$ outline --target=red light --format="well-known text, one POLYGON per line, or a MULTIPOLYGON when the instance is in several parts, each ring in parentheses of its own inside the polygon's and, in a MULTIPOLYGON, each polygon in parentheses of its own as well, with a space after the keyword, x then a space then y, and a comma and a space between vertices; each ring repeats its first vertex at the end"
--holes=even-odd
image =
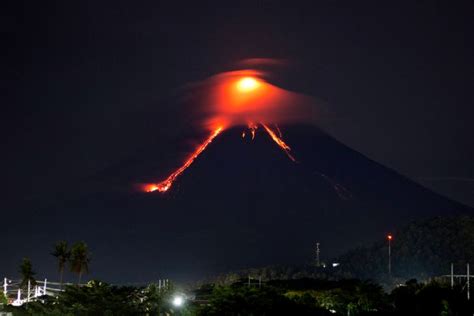
POLYGON ((392 238, 392 235, 389 235, 387 236, 388 240, 392 240, 393 236, 392 238))

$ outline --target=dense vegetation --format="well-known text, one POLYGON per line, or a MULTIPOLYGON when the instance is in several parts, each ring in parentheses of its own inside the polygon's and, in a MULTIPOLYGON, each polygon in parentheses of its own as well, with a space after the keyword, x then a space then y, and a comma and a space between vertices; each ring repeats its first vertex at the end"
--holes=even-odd
POLYGON ((385 293, 380 285, 367 281, 351 280, 334 281, 311 279, 300 279, 298 280, 277 280, 268 282, 261 288, 255 286, 250 286, 245 282, 238 282, 228 286, 219 286, 213 287, 209 295, 209 305, 200 308, 195 310, 196 315, 338 315, 433 315, 471 315, 474 310, 474 304, 468 301, 464 290, 460 287, 451 288, 446 284, 435 282, 421 284, 412 279, 403 285, 397 287, 389 294, 385 293))
POLYGON ((301 279, 297 280, 276 280, 264 283, 250 284, 245 280, 226 286, 210 284, 200 287, 181 307, 171 305, 174 289, 161 290, 154 284, 142 288, 113 286, 93 280, 84 286, 67 286, 64 292, 56 298, 44 297, 43 302, 39 301, 25 304, 21 307, 6 306, 3 311, 9 311, 17 315, 191 315, 201 316, 274 315, 374 315, 390 315, 394 316, 417 315, 453 315, 461 316, 474 314, 474 303, 467 300, 465 290, 461 287, 450 288, 447 284, 432 282, 423 285, 412 280, 401 286, 396 287, 390 294, 385 293, 380 285, 367 281, 351 280, 334 281, 311 279, 301 279))
POLYGON ((209 294, 209 305, 197 310, 197 315, 328 315, 336 313, 356 315, 366 311, 385 311, 389 309, 388 300, 381 287, 373 283, 354 280, 346 280, 337 282, 324 280, 310 279, 301 279, 297 280, 274 280, 261 285, 249 283, 245 280, 233 284, 229 286, 215 286, 209 294))
POLYGON ((91 281, 83 286, 66 286, 64 291, 57 298, 49 296, 43 296, 40 300, 25 304, 20 307, 6 306, 4 311, 11 311, 15 315, 55 315, 59 316, 94 315, 159 315, 159 313, 169 313, 171 310, 171 302, 170 298, 173 291, 171 287, 164 289, 159 289, 155 283, 145 287, 114 286, 98 281, 91 281))
MULTIPOLYGON (((20 307, 4 306, 4 311, 13 311, 15 315, 157 315, 172 314, 201 316, 208 315, 352 315, 474 315, 474 304, 467 300, 465 283, 458 281, 452 289, 446 278, 433 278, 449 272, 450 263, 454 263, 457 273, 464 273, 465 263, 474 262, 474 217, 437 218, 413 223, 395 233, 392 243, 392 277, 387 275, 387 241, 381 241, 371 246, 353 250, 334 260, 341 265, 335 267, 310 264, 303 266, 277 266, 248 270, 224 275, 202 286, 189 295, 185 305, 178 307, 172 305, 172 298, 175 293, 171 286, 161 290, 154 284, 144 287, 119 287, 96 281, 89 282, 84 286, 68 285, 58 297, 44 297, 39 301, 28 303, 20 307), (407 282, 401 281, 416 277, 425 281, 420 283, 413 279, 407 282)), ((66 264, 78 275, 78 282, 83 273, 87 273, 90 257, 85 243, 78 243, 69 250, 66 243, 59 241, 52 254, 56 257, 61 278, 66 264)), ((34 282, 34 273, 30 260, 24 259, 20 268, 23 284, 34 282)), ((0 295, 0 305, 6 299, 0 295)))
MULTIPOLYGON (((450 273, 450 264, 453 263, 458 274, 465 273, 466 263, 474 263, 474 218, 466 216, 461 217, 450 217, 436 218, 412 223, 394 234, 394 239, 392 243, 392 275, 401 279, 417 278, 421 279, 450 273)), ((340 263, 339 273, 345 276, 355 277, 363 279, 373 279, 382 280, 386 278, 388 258, 386 241, 380 241, 372 246, 352 250, 336 260, 340 263)))
POLYGON ((214 281, 220 284, 228 284, 234 282, 242 277, 252 276, 264 280, 310 278, 342 279, 355 278, 365 280, 375 280, 390 288, 396 284, 414 278, 421 280, 426 280, 432 277, 450 274, 450 264, 454 263, 455 273, 464 274, 466 270, 466 263, 471 262, 474 266, 474 217, 462 216, 460 217, 444 217, 415 222, 401 229, 393 234, 392 247, 392 277, 388 277, 388 248, 387 241, 382 239, 370 246, 354 249, 339 257, 331 260, 324 266, 317 267, 314 263, 296 266, 271 266, 244 270, 219 276, 214 281), (331 262, 339 263, 338 267, 332 267, 331 262))

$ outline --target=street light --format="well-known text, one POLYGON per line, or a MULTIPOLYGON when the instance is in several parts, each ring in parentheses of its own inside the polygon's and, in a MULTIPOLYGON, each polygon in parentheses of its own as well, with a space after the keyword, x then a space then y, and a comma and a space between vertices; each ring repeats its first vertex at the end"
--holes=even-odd
POLYGON ((175 296, 172 301, 172 304, 176 307, 181 307, 184 303, 184 298, 181 296, 175 296))
POLYGON ((391 276, 391 241, 393 238, 393 237, 390 233, 388 236, 387 234, 388 246, 388 271, 390 278, 391 276))

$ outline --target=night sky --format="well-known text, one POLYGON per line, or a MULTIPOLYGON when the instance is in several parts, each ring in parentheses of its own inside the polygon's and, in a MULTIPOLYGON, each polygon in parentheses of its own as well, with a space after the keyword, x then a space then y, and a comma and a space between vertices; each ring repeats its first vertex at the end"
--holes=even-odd
MULTIPOLYGON (((22 257, 31 257, 39 275, 54 275, 54 260, 49 254, 55 239, 85 240, 93 250, 92 276, 115 282, 144 281, 169 275, 184 279, 252 265, 310 260, 313 240, 298 231, 312 228, 298 225, 299 209, 336 222, 332 209, 340 209, 338 223, 358 218, 354 212, 349 217, 344 211, 384 206, 409 213, 407 205, 420 209, 420 215, 431 214, 431 205, 447 205, 443 212, 474 205, 473 43, 472 39, 474 8, 472 1, 416 4, 412 2, 311 1, 303 2, 254 1, 184 2, 79 1, 13 2, 1 9, 2 48, 2 142, 0 206, 3 241, 0 271, 13 276, 22 257), (322 180, 306 179, 307 171, 287 166, 286 156, 262 139, 252 147, 252 160, 242 145, 237 132, 232 131, 199 160, 168 196, 142 196, 131 189, 136 181, 149 181, 167 175, 202 136, 183 102, 185 86, 220 72, 234 69, 237 62, 249 58, 273 58, 288 61, 275 75, 276 85, 315 97, 326 109, 316 126, 287 127, 288 139, 312 168, 328 174, 353 191, 353 204, 332 195, 322 180), (309 241, 302 252, 255 257, 265 242, 284 243, 286 239, 276 233, 276 229, 309 241), (230 220, 243 229, 230 230, 232 245, 217 242, 230 220), (218 203, 209 186, 224 174, 227 178, 218 186, 218 203), (270 210, 283 205, 294 208, 294 212, 279 212, 274 219, 270 210), (254 225, 266 225, 270 220, 276 224, 261 235, 254 225), (290 190, 289 199, 274 202, 274 189, 281 195, 290 190), (383 184, 371 180, 387 181, 387 189, 370 195, 371 190, 383 184), (301 190, 319 196, 316 208, 301 190), (227 254, 225 247, 232 247, 240 254, 218 261, 227 254), (432 193, 403 178, 400 174, 437 193, 432 193), (389 194, 399 190, 402 201, 389 194), (250 188, 243 174, 253 179, 250 188), (197 201, 203 209, 191 210, 197 201), (177 231, 192 233, 171 237, 177 231), (253 208, 263 211, 254 217, 253 208), (396 171, 384 170, 378 163, 396 171), (196 223, 203 230, 193 230, 196 223)), ((384 227, 354 239, 354 243, 366 241, 394 226, 375 216, 370 224, 363 221, 350 229, 363 231, 380 224, 384 227)), ((344 239, 334 232, 323 236, 333 248, 347 249, 344 239)), ((332 256, 341 252, 333 249, 332 256)))

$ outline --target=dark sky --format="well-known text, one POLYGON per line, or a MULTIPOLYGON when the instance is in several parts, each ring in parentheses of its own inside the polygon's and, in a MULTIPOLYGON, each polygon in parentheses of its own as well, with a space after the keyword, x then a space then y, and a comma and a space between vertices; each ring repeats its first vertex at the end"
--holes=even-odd
MULTIPOLYGON (((258 57, 286 59, 290 65, 279 75, 279 83, 286 88, 317 97, 327 105, 329 116, 320 119, 320 126, 345 145, 441 194, 474 207, 473 84, 474 75, 472 38, 474 6, 471 1, 446 2, 442 4, 389 1, 377 2, 343 1, 251 1, 185 2, 172 4, 168 1, 72 1, 26 2, 17 1, 2 9, 2 116, 1 211, 15 215, 21 222, 24 206, 36 203, 54 203, 58 195, 136 156, 150 145, 158 148, 167 157, 182 159, 180 152, 166 152, 176 148, 176 141, 186 143, 193 132, 187 128, 191 119, 178 105, 183 86, 228 69, 239 60, 258 57)), ((7 245, 15 239, 9 235, 7 245)))

